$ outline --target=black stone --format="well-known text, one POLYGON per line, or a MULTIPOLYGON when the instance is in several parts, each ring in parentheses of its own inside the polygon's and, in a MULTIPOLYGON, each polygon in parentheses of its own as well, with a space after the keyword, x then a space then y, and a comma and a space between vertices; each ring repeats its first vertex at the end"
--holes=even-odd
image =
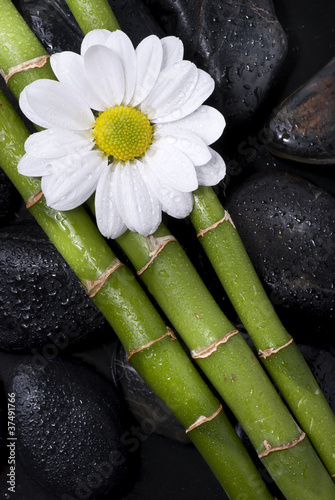
POLYGON ((63 498, 88 498, 92 499, 104 498, 108 495, 118 495, 132 484, 138 468, 138 451, 126 446, 126 437, 130 434, 128 430, 129 419, 115 388, 92 370, 81 363, 69 358, 58 358, 41 367, 36 365, 32 356, 15 356, 7 354, 2 356, 1 374, 4 378, 6 392, 15 394, 15 450, 17 461, 30 478, 55 496, 63 498))
POLYGON ((40 349, 43 358, 53 357, 70 345, 90 336, 94 337, 109 330, 109 325, 92 301, 88 297, 76 276, 36 222, 31 218, 19 221, 0 229, 0 348, 8 350, 23 350, 40 349))
POLYGON ((15 214, 18 210, 20 206, 21 198, 17 191, 11 183, 1 168, 0 169, 0 225, 2 225, 9 221, 13 219, 15 214))
POLYGON ((327 65, 305 84, 288 97, 272 114, 265 126, 269 140, 267 146, 271 152, 279 156, 306 163, 325 164, 335 163, 335 57, 327 65))
POLYGON ((299 348, 310 368, 332 410, 335 412, 335 350, 333 346, 324 346, 320 347, 313 345, 299 345, 299 348))
POLYGON ((14 0, 13 2, 24 19, 49 53, 53 53, 66 50, 70 50, 80 53, 80 46, 83 34, 75 20, 69 8, 64 0, 48 0, 47 2, 43 0, 14 0))
MULTIPOLYGON (((70 50, 79 53, 83 34, 71 12, 65 0, 50 0, 47 2, 39 0, 14 0, 14 3, 22 16, 35 34, 49 53, 53 53, 66 50, 70 50)), ((122 30, 131 38, 132 42, 136 45, 144 38, 152 34, 162 37, 165 35, 164 31, 154 19, 147 6, 137 0, 108 0, 122 30)))
POLYGON ((150 35, 155 34, 161 38, 165 35, 165 31, 157 22, 147 6, 139 0, 108 0, 109 3, 117 19, 121 29, 129 36, 135 46, 139 44, 141 40, 150 35))
POLYGON ((103 376, 114 384, 122 394, 123 398, 129 410, 137 422, 139 431, 143 435, 145 439, 154 433, 185 443, 191 442, 185 433, 185 429, 179 421, 170 410, 150 388, 138 373, 133 366, 129 363, 127 354, 120 341, 116 338, 110 342, 91 348, 75 351, 75 356, 81 359, 86 363, 92 366, 103 376))
POLYGON ((216 88, 210 101, 224 114, 228 127, 245 122, 250 120, 268 95, 287 52, 287 41, 286 36, 275 15, 272 1, 264 0, 238 2, 234 1, 174 0, 144 0, 167 34, 179 36, 183 41, 185 48, 185 58, 192 60, 201 68, 209 72, 215 80, 216 88))
MULTIPOLYGON (((335 278, 335 263, 333 258, 335 247, 335 198, 324 190, 319 188, 300 177, 280 172, 258 173, 247 179, 231 194, 226 203, 226 207, 233 219, 243 242, 272 302, 281 310, 286 309, 290 312, 290 322, 296 313, 301 313, 307 324, 312 317, 320 325, 328 324, 330 330, 335 318, 334 304, 335 278)), ((300 334, 304 334, 303 327, 300 334)))

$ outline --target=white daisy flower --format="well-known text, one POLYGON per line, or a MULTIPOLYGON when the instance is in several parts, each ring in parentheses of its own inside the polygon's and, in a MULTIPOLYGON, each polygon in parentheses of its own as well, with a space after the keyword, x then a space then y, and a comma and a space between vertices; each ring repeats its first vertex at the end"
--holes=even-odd
POLYGON ((225 176, 224 160, 208 146, 221 137, 226 121, 216 109, 202 104, 214 90, 214 81, 208 74, 183 58, 183 44, 175 37, 158 38, 154 36, 146 37, 135 49, 127 35, 120 31, 93 30, 84 37, 80 55, 69 51, 52 55, 50 59, 52 68, 58 80, 38 80, 27 86, 21 94, 19 103, 24 114, 33 122, 46 130, 32 134, 25 143, 25 153, 18 165, 19 172, 26 176, 42 176, 41 187, 48 205, 57 210, 70 210, 82 204, 95 192, 95 209, 98 228, 105 237, 118 238, 127 228, 146 236, 153 233, 161 223, 162 211, 176 218, 184 218, 191 212, 193 204, 193 191, 200 185, 215 185, 225 176))

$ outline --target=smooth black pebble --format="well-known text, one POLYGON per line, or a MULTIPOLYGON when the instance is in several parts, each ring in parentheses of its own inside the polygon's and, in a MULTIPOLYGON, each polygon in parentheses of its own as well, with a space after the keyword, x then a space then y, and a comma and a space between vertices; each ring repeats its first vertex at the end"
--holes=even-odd
MULTIPOLYGON (((282 311, 287 309, 291 322, 299 312, 301 342, 305 331, 303 325, 312 326, 309 322, 314 319, 320 333, 333 340, 332 330, 335 318, 334 302, 335 290, 335 262, 333 257, 335 250, 335 198, 325 190, 314 185, 299 176, 289 174, 278 171, 252 175, 232 192, 227 201, 225 206, 230 213, 253 264, 265 287, 272 302, 282 311)), ((314 334, 314 341, 318 340, 315 329, 314 334)))
MULTIPOLYGON (((110 329, 109 325, 92 301, 88 297, 76 276, 33 218, 17 221, 0 229, 0 348, 8 350, 23 350, 40 349, 56 351, 61 351, 82 339, 102 334, 110 329)), ((46 356, 47 352, 41 353, 46 356)))
POLYGON ((114 387, 90 368, 78 361, 68 358, 60 358, 47 362, 43 367, 35 364, 32 356, 6 354, 1 357, 1 369, 4 380, 6 392, 15 394, 16 429, 16 457, 23 470, 41 487, 64 500, 72 498, 85 498, 96 499, 125 491, 135 481, 138 466, 139 454, 135 451, 130 452, 125 443, 128 431, 129 417, 114 387))

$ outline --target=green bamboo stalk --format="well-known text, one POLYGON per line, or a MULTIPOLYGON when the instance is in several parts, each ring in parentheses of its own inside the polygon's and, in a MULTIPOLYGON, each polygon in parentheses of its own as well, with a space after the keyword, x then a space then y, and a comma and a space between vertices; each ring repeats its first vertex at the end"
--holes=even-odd
MULTIPOLYGON (((286 407, 282 402, 258 361, 242 337, 238 333, 207 358, 196 360, 203 371, 238 419, 247 433, 259 455, 264 451, 265 439, 275 446, 295 440, 299 434, 297 427, 286 407)), ((200 347, 209 346, 220 339, 234 328, 214 301, 178 242, 170 242, 145 271, 140 274, 149 292, 155 299, 179 333, 190 350, 195 352, 200 347)), ((262 460, 279 487, 287 498, 317 498, 319 485, 334 485, 307 439, 290 449, 270 454, 262 460), (314 467, 318 467, 319 472, 314 476, 314 467), (322 469, 322 480, 319 475, 322 469)), ((141 271, 150 260, 152 238, 146 238, 128 231, 118 238, 117 242, 128 257, 137 271, 141 271)), ((162 224, 153 236, 158 239, 168 235, 169 231, 162 224)), ((334 495, 335 491, 331 491, 331 499, 334 495)))
MULTIPOLYGON (((1 69, 7 76, 11 68, 24 62, 39 57, 49 55, 38 40, 32 33, 29 27, 23 20, 21 16, 9 0, 3 0, 1 3, 1 10, 0 23, 1 27, 0 34, 0 47, 2 47, 1 69), (10 19, 10 24, 6 25, 8 19, 10 19), (20 50, 17 50, 18 44, 20 45, 20 50), (30 43, 21 43, 26 40, 30 43)), ((8 86, 14 95, 18 96, 26 85, 32 82, 37 78, 44 78, 55 79, 48 60, 44 67, 32 69, 14 74, 9 80, 8 86)))
MULTIPOLYGON (((131 362, 141 376, 173 412, 186 429, 202 415, 210 416, 218 410, 220 402, 209 389, 185 353, 178 341, 171 341, 168 337, 131 356, 131 362)), ((190 431, 189 436, 231 499, 269 500, 273 499, 261 478, 257 469, 236 434, 226 415, 221 411, 214 419, 190 431)), ((93 223, 83 207, 67 212, 58 212, 46 206, 45 200, 42 199, 29 210, 81 281, 98 279, 101 274, 116 257, 93 223)), ((118 336, 127 352, 137 348, 159 338, 166 333, 166 325, 145 294, 130 270, 123 265, 116 270, 93 299, 118 336)), ((24 153, 24 143, 29 133, 1 90, 0 93, 0 163, 2 168, 21 194, 25 201, 40 189, 40 181, 35 178, 24 177, 17 172, 17 163, 24 153)))
MULTIPOLYGON (((187 429, 201 414, 209 416, 219 408, 219 401, 215 398, 191 363, 178 342, 163 340, 131 357, 131 362, 146 382, 174 413, 187 429)), ((190 437, 231 499, 239 500, 244 498, 268 500, 272 498, 253 463, 222 410, 215 419, 191 431, 190 437)), ((49 209, 43 199, 29 210, 77 275, 80 280, 97 279, 115 257, 83 208, 64 213, 49 209)), ((139 286, 132 273, 125 267, 120 267, 106 283, 103 289, 93 299, 116 332, 127 352, 155 340, 166 332, 165 324, 139 286)), ((8 176, 26 201, 40 189, 40 180, 21 176, 17 171, 17 163, 24 153, 24 143, 29 133, 2 92, 0 92, 0 127, 1 131, 0 152, 0 163, 8 176)), ((2 21, 16 34, 11 40, 10 52, 20 62, 43 54, 43 50, 33 39, 32 32, 25 30, 22 18, 18 17, 11 3, 7 2, 4 6, 2 21)), ((34 70, 20 73, 14 87, 14 93, 39 76, 53 78, 50 67, 46 76, 44 68, 39 74, 34 70)), ((12 59, 5 57, 1 63, 6 69, 12 66, 12 59)), ((5 33, 1 26, 0 37, 5 33)))
MULTIPOLYGON (((260 353, 269 348, 277 349, 293 339, 284 327, 265 292, 236 229, 228 220, 203 235, 200 240, 218 276, 243 324, 260 353)), ((307 432, 314 446, 331 475, 335 475, 335 417, 298 347, 294 342, 285 348, 265 358, 260 358, 303 429, 307 432)), ((224 218, 226 213, 214 191, 208 187, 200 187, 194 194, 194 208, 191 216, 191 220, 197 232, 208 227, 224 218)))
POLYGON ((65 0, 75 17, 77 22, 84 33, 86 33, 96 28, 102 29, 103 28, 112 31, 120 28, 116 18, 107 0, 85 0, 85 2, 76 0, 65 0))
MULTIPOLYGON (((333 485, 318 459, 314 454, 307 438, 297 446, 278 453, 272 453, 263 460, 272 471, 273 475, 281 485, 288 498, 313 498, 317 495, 323 498, 334 498, 334 492, 333 485), (295 462, 297 469, 294 473, 290 467, 290 461, 295 462), (283 465, 286 463, 288 466, 285 471, 286 477, 282 480, 283 465)), ((284 411, 284 406, 281 407, 281 416, 286 418, 276 420, 282 432, 278 440, 273 438, 273 432, 272 428, 266 436, 271 437, 272 445, 281 444, 284 435, 291 435, 290 441, 298 436, 295 425, 292 420, 286 422, 289 413, 284 411)), ((268 402, 268 396, 273 394, 266 391, 258 401, 262 405, 268 402)), ((232 381, 236 388, 236 378, 225 377, 226 386, 231 385, 232 381)), ((229 343, 238 342, 242 345, 238 336, 235 336, 229 343)), ((264 378, 264 372, 256 370, 257 377, 264 378)), ((215 337, 208 332, 207 339, 215 337)), ((273 407, 272 410, 275 414, 278 407, 273 407)), ((252 376, 248 369, 247 377, 252 376)), ((251 392, 257 389, 257 383, 255 388, 253 387, 251 392)), ((234 397, 238 396, 238 391, 236 391, 234 397)), ((261 389, 267 389, 266 384, 261 389)), ((154 268, 153 264, 149 269, 154 268)), ((235 392, 228 389, 228 392, 235 392)), ((229 357, 229 347, 227 351, 229 357)), ((256 362, 255 366, 260 366, 256 362)), ((267 382, 272 389, 272 385, 267 382)), ((265 443, 263 439, 262 447, 265 443)))
POLYGON ((120 28, 116 18, 109 5, 108 0, 87 0, 83 1, 73 0, 65 0, 71 10, 83 32, 86 33, 96 28, 102 29, 106 29, 113 31, 120 28))

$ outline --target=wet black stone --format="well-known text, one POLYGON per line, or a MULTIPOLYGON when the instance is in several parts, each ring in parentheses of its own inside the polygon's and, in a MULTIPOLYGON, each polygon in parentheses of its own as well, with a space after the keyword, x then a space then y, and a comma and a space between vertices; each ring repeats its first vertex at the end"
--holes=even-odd
POLYGON ((147 6, 139 0, 108 0, 109 3, 117 19, 121 29, 129 36, 135 46, 137 46, 140 41, 149 35, 154 34, 160 37, 165 36, 165 31, 157 22, 147 6))
MULTIPOLYGON (((231 194, 226 203, 226 207, 233 219, 243 242, 272 302, 281 310, 287 309, 290 314, 290 322, 296 313, 301 313, 308 325, 309 318, 314 318, 319 325, 334 324, 335 263, 333 258, 335 247, 335 198, 324 190, 319 188, 300 177, 281 172, 269 172, 256 174, 247 179, 231 194)), ((303 327, 300 334, 304 334, 303 327)))
MULTIPOLYGON (((53 53, 65 50, 70 50, 79 53, 83 34, 71 12, 65 0, 51 0, 47 2, 39 0, 14 0, 14 3, 22 16, 49 53, 53 53)), ((146 5, 136 0, 108 0, 121 28, 131 39, 135 46, 148 35, 155 34, 160 37, 165 35, 164 31, 155 20, 146 5)))
POLYGON ((216 81, 216 89, 210 101, 223 112, 229 127, 250 120, 268 95, 287 52, 287 41, 286 36, 276 17, 272 2, 267 0, 237 2, 192 0, 144 0, 167 34, 179 36, 184 42, 186 57, 211 74, 216 81))
POLYGON ((4 224, 10 220, 13 219, 16 212, 19 208, 21 199, 17 191, 11 183, 1 168, 0 169, 0 225, 4 224))
POLYGON ((83 35, 70 10, 64 0, 48 0, 47 2, 43 0, 14 0, 13 2, 20 13, 35 34, 49 53, 53 53, 65 50, 71 50, 75 52, 80 52, 80 45, 83 35))
POLYGON ((88 498, 92 499, 104 498, 108 495, 118 495, 132 484, 138 465, 138 451, 126 447, 126 438, 129 434, 128 430, 129 418, 114 387, 95 372, 81 363, 68 358, 58 358, 42 367, 36 366, 32 356, 14 356, 7 354, 2 356, 2 375, 5 381, 6 392, 15 394, 16 429, 16 458, 22 469, 40 486, 54 495, 63 498, 88 498))
POLYGON ((335 412, 335 350, 333 346, 325 346, 321 347, 308 345, 298 345, 314 376, 318 383, 325 397, 333 411, 335 412))
POLYGON ((272 114, 265 126, 268 131, 269 142, 267 146, 271 152, 282 157, 306 163, 324 164, 335 163, 335 57, 321 70, 305 84, 288 97, 272 114))
POLYGON ((84 338, 98 336, 109 330, 109 325, 92 301, 88 297, 76 276, 36 222, 30 219, 20 220, 0 229, 0 348, 8 350, 25 350, 38 349, 43 357, 53 357, 66 348, 84 338))
POLYGON ((145 438, 154 433, 185 443, 191 442, 185 433, 185 429, 170 410, 150 388, 129 362, 126 352, 119 340, 115 337, 112 341, 96 347, 75 351, 75 356, 81 359, 86 363, 92 366, 102 375, 116 386, 122 395, 124 400, 137 423, 139 431, 145 438))

